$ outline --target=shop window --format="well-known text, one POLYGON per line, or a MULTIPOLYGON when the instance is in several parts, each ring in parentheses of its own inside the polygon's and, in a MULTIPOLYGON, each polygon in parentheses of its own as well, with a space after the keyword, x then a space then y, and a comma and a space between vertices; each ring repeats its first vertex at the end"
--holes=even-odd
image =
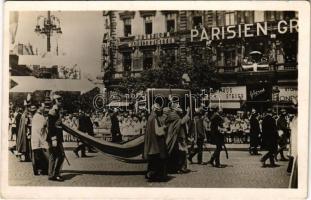
POLYGON ((166 28, 167 32, 171 32, 171 33, 175 31, 175 20, 174 19, 170 19, 166 21, 167 28, 166 26, 166 28))
POLYGON ((231 12, 226 12, 225 15, 225 25, 227 26, 236 24, 235 23, 235 12, 233 11, 229 11, 231 12))
POLYGON ((124 36, 127 37, 131 35, 131 19, 127 18, 129 19, 124 19, 124 36))
POLYGON ((147 51, 143 53, 143 68, 146 69, 151 69, 153 65, 153 55, 152 51, 147 51))
POLYGON ((152 21, 151 17, 145 17, 145 21, 144 19, 145 23, 145 34, 152 34, 153 33, 152 26, 152 21))
POLYGON ((132 62, 132 58, 131 53, 127 52, 125 53, 123 53, 123 67, 124 71, 131 71, 132 62))
POLYGON ((193 28, 201 28, 202 24, 202 20, 203 22, 202 17, 203 16, 194 16, 193 19, 193 28))

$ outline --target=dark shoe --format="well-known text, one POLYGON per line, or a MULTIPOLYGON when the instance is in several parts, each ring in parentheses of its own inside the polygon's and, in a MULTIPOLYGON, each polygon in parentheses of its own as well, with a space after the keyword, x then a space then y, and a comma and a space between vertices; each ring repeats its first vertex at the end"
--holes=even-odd
POLYGON ((225 165, 218 164, 213 167, 217 168, 225 168, 225 165))
POLYGON ((180 169, 182 170, 178 170, 177 173, 180 174, 185 174, 191 172, 191 170, 187 169, 180 169))
POLYGON ((86 154, 82 154, 81 157, 87 157, 87 155, 86 154))
POLYGON ((57 177, 49 177, 48 180, 61 182, 65 180, 60 176, 55 176, 57 177))
POLYGON ((89 149, 88 152, 89 153, 97 153, 97 151, 93 149, 89 149))
POLYGON ((279 167, 281 166, 274 163, 269 166, 272 168, 279 167))
POLYGON ((213 166, 215 166, 213 162, 213 160, 212 162, 211 160, 207 162, 206 165, 209 164, 213 166))
POLYGON ((262 164, 263 169, 264 168, 267 167, 266 163, 264 163, 266 162, 261 159, 260 161, 262 164))
POLYGON ((78 153, 78 151, 74 150, 73 151, 77 158, 79 158, 80 157, 78 153))
POLYGON ((290 160, 284 157, 279 160, 281 161, 288 161, 290 160))

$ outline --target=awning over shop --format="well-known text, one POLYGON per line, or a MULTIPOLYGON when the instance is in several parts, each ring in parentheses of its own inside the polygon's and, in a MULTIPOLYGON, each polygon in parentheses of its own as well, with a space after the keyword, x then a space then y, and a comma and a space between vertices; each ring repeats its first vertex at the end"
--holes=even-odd
POLYGON ((111 102, 106 106, 111 107, 125 107, 129 106, 129 102, 121 102, 117 101, 113 101, 111 102))
POLYGON ((211 102, 210 105, 211 108, 215 108, 219 106, 219 104, 221 108, 226 109, 240 109, 240 102, 219 102, 221 103, 217 102, 211 102))

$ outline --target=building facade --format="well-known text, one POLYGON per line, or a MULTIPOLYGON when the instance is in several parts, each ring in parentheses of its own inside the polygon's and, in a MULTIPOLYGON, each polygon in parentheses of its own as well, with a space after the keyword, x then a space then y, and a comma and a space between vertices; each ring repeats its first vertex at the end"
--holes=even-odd
POLYGON ((222 103, 225 108, 240 108, 244 106, 262 109, 269 106, 285 107, 290 103, 292 98, 297 98, 298 65, 297 61, 298 49, 298 13, 291 11, 168 11, 149 11, 113 11, 103 12, 106 32, 103 39, 102 58, 102 72, 108 71, 109 67, 113 67, 110 75, 112 80, 107 87, 118 86, 119 81, 128 76, 139 77, 142 71, 151 68, 157 68, 162 54, 174 61, 178 60, 184 66, 191 67, 195 55, 207 59, 200 49, 212 48, 212 59, 221 78, 222 88, 217 95, 225 98, 222 103))

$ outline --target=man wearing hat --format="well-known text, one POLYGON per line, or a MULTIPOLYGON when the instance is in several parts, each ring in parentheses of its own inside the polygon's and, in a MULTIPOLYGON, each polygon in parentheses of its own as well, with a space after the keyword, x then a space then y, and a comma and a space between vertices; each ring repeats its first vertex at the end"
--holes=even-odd
POLYGON ((144 141, 144 152, 143 156, 148 162, 147 172, 145 177, 151 181, 161 181, 166 179, 167 177, 166 161, 167 157, 167 150, 165 140, 165 124, 159 119, 162 115, 162 110, 159 104, 155 103, 152 107, 152 112, 148 118, 146 126, 146 131, 144 141))
POLYGON ((287 114, 285 109, 282 109, 281 112, 281 114, 278 120, 277 121, 277 127, 279 134, 279 138, 278 142, 279 148, 276 155, 276 160, 279 153, 281 157, 281 161, 288 161, 287 157, 286 159, 283 151, 286 149, 287 141, 290 136, 290 131, 288 123, 286 117, 287 114))
POLYGON ((43 102, 34 115, 32 120, 31 135, 31 143, 33 154, 32 159, 33 169, 34 175, 47 175, 48 171, 48 155, 47 151, 48 145, 46 141, 47 131, 47 121, 45 117, 44 116, 45 105, 43 102))
POLYGON ((187 157, 188 149, 186 141, 186 136, 187 132, 186 128, 186 124, 190 119, 190 108, 187 108, 187 112, 186 115, 183 115, 183 111, 177 103, 173 103, 170 108, 170 112, 168 114, 166 121, 168 128, 167 133, 166 142, 168 149, 169 156, 168 163, 168 167, 169 171, 173 172, 182 173, 189 173, 190 171, 187 165, 187 157))
POLYGON ((221 113, 221 109, 217 107, 215 110, 215 111, 211 118, 211 144, 217 145, 216 146, 216 148, 211 158, 208 162, 208 164, 210 164, 215 167, 220 168, 224 167, 220 163, 220 155, 222 148, 222 147, 224 144, 224 137, 222 133, 220 132, 220 128, 222 128, 223 124, 223 120, 219 113, 220 111, 221 113))
POLYGON ((261 159, 262 165, 264 167, 266 167, 266 160, 269 159, 270 161, 270 166, 273 167, 277 166, 274 161, 274 156, 277 151, 277 143, 278 137, 277 128, 275 120, 272 116, 272 110, 270 107, 268 110, 267 108, 267 113, 262 122, 262 147, 268 151, 261 159))
POLYGON ((194 145, 198 146, 197 147, 193 149, 194 150, 190 153, 189 154, 188 160, 192 163, 192 158, 197 154, 198 165, 199 164, 203 164, 202 160, 203 152, 203 147, 205 136, 205 131, 203 123, 202 112, 203 110, 199 108, 195 109, 195 115, 193 120, 191 123, 190 128, 190 132, 193 136, 194 140, 194 145))
POLYGON ((46 139, 47 142, 49 147, 48 149, 49 155, 49 168, 48 172, 49 178, 47 179, 54 181, 63 181, 63 179, 60 175, 61 166, 62 166, 64 159, 63 143, 63 136, 61 124, 62 123, 59 110, 61 105, 61 100, 59 95, 54 95, 53 98, 53 106, 51 110, 49 111, 48 116, 48 131, 46 139))
POLYGON ((26 162, 31 161, 30 151, 31 151, 29 143, 30 138, 31 126, 31 121, 29 117, 32 108, 33 110, 34 108, 35 107, 31 107, 30 104, 30 97, 29 99, 27 95, 27 100, 24 101, 24 104, 25 108, 23 114, 21 115, 19 127, 18 131, 18 135, 17 139, 16 144, 17 155, 20 156, 20 161, 22 161, 26 162))
POLYGON ((257 150, 259 143, 260 127, 259 122, 257 118, 257 113, 255 109, 252 109, 250 121, 250 144, 249 153, 252 155, 260 155, 257 150))

